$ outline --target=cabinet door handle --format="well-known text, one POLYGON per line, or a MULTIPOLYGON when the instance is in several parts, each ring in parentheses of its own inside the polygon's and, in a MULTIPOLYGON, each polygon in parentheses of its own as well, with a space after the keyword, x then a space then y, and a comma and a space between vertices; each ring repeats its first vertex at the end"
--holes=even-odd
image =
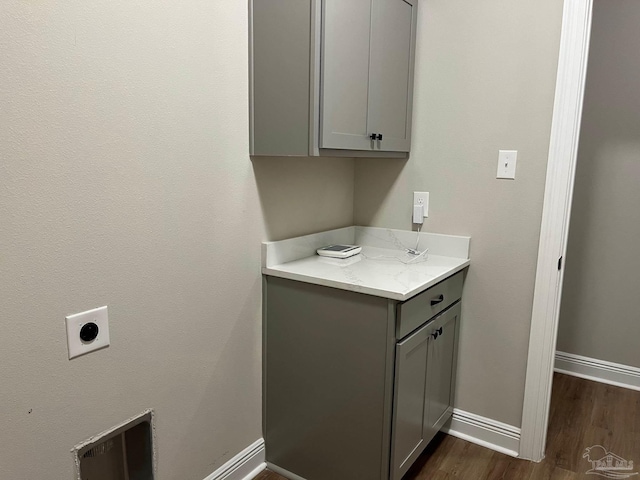
POLYGON ((437 329, 431 334, 431 335, 435 341, 438 337, 439 336, 441 336, 443 332, 443 328, 441 327, 437 329))
POLYGON ((431 306, 434 306, 444 301, 444 296, 445 295, 441 294, 439 296, 431 300, 431 306))
POLYGON ((377 140, 381 141, 383 139, 383 135, 381 134, 377 134, 377 140))
POLYGON ((371 133, 370 135, 370 139, 372 140, 376 140, 377 136, 377 134, 375 133, 371 133))

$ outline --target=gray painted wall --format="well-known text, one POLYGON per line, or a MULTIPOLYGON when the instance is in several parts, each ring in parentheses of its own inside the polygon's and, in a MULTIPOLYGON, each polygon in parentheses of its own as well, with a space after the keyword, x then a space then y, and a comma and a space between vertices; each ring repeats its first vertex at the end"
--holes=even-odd
POLYGON ((638 54, 638 26, 640 22, 640 3, 636 0, 595 0, 594 15, 574 197, 572 211, 557 350, 640 368, 638 341, 640 337, 640 314, 636 303, 640 286, 640 167, 640 137, 637 132, 640 121, 640 97, 637 92, 640 81, 640 58, 638 54))
POLYGON ((411 157, 407 162, 363 159, 356 162, 355 220, 357 224, 411 229, 412 191, 429 191, 431 195, 430 215, 423 228, 431 232, 470 235, 472 264, 465 284, 461 335, 457 407, 516 426, 521 424, 525 374, 535 271, 558 56, 562 3, 553 0, 531 1, 469 2, 461 0, 435 0, 421 3, 419 15, 413 140, 411 157), (519 151, 516 181, 495 179, 499 149, 515 149, 519 151))
POLYGON ((0 479, 72 479, 71 447, 149 407, 156 408, 160 480, 200 480, 261 436, 261 317, 260 240, 276 239, 353 224, 353 160, 248 159, 247 3, 235 0, 160 2, 73 0, 66 2, 4 0, 0 9, 0 312, 0 479), (63 322, 65 315, 109 304, 112 347, 69 362, 63 322))

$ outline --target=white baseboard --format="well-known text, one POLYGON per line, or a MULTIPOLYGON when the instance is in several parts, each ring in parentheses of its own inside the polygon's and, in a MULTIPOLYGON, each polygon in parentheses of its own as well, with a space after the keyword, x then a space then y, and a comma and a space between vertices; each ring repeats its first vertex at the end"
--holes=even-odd
POLYGON ((257 440, 204 479, 205 480, 251 480, 266 468, 265 457, 265 448, 264 441, 262 438, 257 440))
POLYGON ((634 390, 640 391, 640 368, 605 361, 568 353, 557 351, 555 357, 555 371, 561 373, 586 379, 634 390))
MULTIPOLYGON (((443 428, 444 432, 456 437, 517 458, 520 438, 520 429, 494 420, 457 409, 454 409, 452 418, 443 428)), ((266 468, 264 439, 259 439, 231 459, 203 480, 251 480, 266 468)))
POLYGON ((452 417, 443 428, 442 431, 453 436, 514 457, 518 457, 519 453, 520 435, 520 429, 516 427, 491 419, 457 409, 454 409, 452 417))
POLYGON ((293 480, 307 480, 297 475, 270 462, 267 462, 267 468, 271 471, 276 473, 288 479, 293 480))

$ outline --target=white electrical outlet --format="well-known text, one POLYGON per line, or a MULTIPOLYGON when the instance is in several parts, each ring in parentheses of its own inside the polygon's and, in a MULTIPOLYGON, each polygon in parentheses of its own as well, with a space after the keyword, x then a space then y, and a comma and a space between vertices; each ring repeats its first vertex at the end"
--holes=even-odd
POLYGON ((103 306, 92 310, 72 315, 66 317, 66 328, 69 359, 71 359, 102 348, 108 347, 110 343, 107 306, 103 306))
POLYGON ((497 173, 497 178, 511 179, 515 179, 517 155, 518 152, 514 150, 500 150, 499 153, 497 173))
POLYGON ((428 217, 429 201, 429 192, 414 192, 413 199, 413 205, 423 205, 423 215, 425 218, 428 217))

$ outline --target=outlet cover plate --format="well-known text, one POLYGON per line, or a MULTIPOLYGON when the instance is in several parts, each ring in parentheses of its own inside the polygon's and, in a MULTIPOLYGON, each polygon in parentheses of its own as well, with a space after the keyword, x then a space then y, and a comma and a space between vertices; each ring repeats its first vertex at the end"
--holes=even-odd
POLYGON ((429 201, 429 192, 414 192, 413 201, 413 205, 424 205, 424 217, 426 218, 428 217, 429 201))
POLYGON ((66 326, 67 340, 69 359, 70 359, 110 346, 110 341, 107 306, 103 306, 98 308, 72 315, 66 317, 66 326), (93 341, 85 342, 80 338, 80 331, 84 325, 91 322, 95 323, 98 327, 98 335, 93 341))

